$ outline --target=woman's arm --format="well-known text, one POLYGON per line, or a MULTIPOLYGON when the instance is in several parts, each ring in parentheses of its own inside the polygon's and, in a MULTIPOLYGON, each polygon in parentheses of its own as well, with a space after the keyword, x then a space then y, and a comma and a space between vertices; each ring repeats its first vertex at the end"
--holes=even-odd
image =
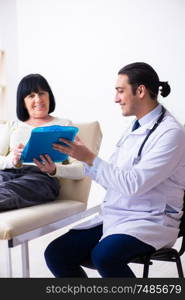
POLYGON ((41 171, 48 174, 50 176, 65 178, 74 179, 82 179, 84 176, 84 170, 83 163, 80 162, 75 159, 69 158, 69 163, 66 165, 61 164, 63 163, 59 163, 55 164, 52 160, 49 155, 40 155, 41 161, 39 161, 36 159, 34 159, 35 164, 36 164, 41 171))

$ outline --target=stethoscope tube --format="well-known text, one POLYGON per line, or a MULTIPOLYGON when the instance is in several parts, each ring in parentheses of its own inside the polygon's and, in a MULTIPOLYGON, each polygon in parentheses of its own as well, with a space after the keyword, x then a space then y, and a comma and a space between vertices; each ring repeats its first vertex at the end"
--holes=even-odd
POLYGON ((140 147, 138 152, 137 159, 136 158, 137 162, 141 159, 141 154, 144 146, 149 137, 152 133, 159 125, 162 121, 164 117, 166 110, 162 105, 162 112, 161 114, 152 128, 148 133, 140 147))

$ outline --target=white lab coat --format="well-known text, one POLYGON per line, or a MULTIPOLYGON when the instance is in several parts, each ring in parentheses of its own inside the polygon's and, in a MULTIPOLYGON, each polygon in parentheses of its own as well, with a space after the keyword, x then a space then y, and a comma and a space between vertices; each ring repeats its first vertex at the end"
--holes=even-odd
POLYGON ((175 242, 179 231, 179 221, 182 215, 183 198, 185 187, 185 130, 175 119, 169 112, 166 112, 164 119, 157 128, 151 135, 143 148, 140 161, 137 161, 137 154, 142 143, 147 134, 148 130, 152 128, 161 111, 160 104, 156 109, 143 118, 143 123, 141 127, 132 132, 130 126, 118 143, 115 150, 108 163, 97 156, 92 167, 85 164, 85 169, 86 175, 90 176, 107 190, 102 206, 102 214, 87 223, 81 225, 81 228, 86 228, 94 226, 103 222, 103 238, 112 234, 128 234, 158 249, 162 247, 172 246, 175 242))

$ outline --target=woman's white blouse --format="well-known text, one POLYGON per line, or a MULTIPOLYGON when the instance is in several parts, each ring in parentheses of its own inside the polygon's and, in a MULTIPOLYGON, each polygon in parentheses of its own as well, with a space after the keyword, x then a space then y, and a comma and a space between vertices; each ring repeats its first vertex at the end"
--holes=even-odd
MULTIPOLYGON (((1 125, 0 144, 0 170, 8 168, 14 168, 12 161, 13 155, 13 150, 17 145, 21 143, 25 146, 29 139, 30 138, 31 132, 34 127, 24 122, 16 121, 8 122, 1 125)), ((69 160, 69 164, 63 165, 60 163, 56 163, 56 173, 53 177, 60 177, 72 179, 80 179, 84 177, 84 167, 82 163, 70 157, 69 160)), ((67 119, 55 117, 52 121, 48 122, 43 126, 59 125, 64 126, 69 126, 73 125, 71 121, 67 119)))

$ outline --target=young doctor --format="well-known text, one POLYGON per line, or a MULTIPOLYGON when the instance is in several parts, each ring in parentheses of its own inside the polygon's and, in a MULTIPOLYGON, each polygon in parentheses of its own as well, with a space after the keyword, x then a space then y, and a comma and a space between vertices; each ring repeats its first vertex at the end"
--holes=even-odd
POLYGON ((172 246, 175 242, 179 231, 178 227, 182 215, 183 199, 185 187, 185 130, 176 120, 157 100, 158 92, 165 98, 170 92, 170 85, 166 82, 161 82, 156 72, 150 65, 140 62, 127 65, 119 71, 116 86, 115 102, 120 105, 123 116, 137 116, 135 120, 126 131, 117 144, 115 151, 108 162, 95 155, 78 138, 72 143, 62 139, 68 146, 62 146, 54 143, 54 149, 66 153, 84 163, 85 174, 89 176, 106 189, 106 194, 102 204, 102 210, 101 215, 59 237, 49 244, 45 252, 45 258, 48 267, 55 277, 88 277, 81 266, 84 262, 91 260, 94 266, 102 277, 136 277, 128 265, 129 261, 136 256, 150 253, 159 248, 172 246))

